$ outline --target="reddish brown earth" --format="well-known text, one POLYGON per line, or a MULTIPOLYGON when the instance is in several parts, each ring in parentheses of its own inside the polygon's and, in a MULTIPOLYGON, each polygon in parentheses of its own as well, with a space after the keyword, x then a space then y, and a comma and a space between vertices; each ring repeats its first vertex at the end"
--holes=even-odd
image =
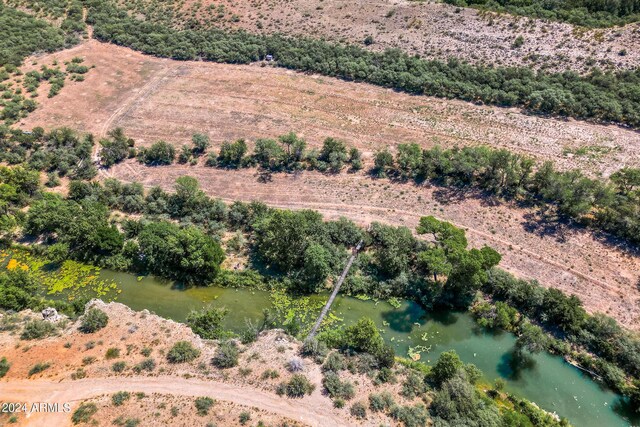
MULTIPOLYGON (((305 137, 311 147, 319 147, 325 137, 334 135, 361 149, 369 166, 376 150, 410 140, 427 147, 439 144, 446 146, 485 144, 531 155, 540 160, 553 160, 563 168, 577 167, 593 175, 607 175, 624 165, 640 166, 640 134, 623 128, 522 115, 515 109, 503 109, 419 96, 412 96, 361 83, 354 83, 267 67, 226 65, 198 62, 178 62, 148 57, 124 48, 91 41, 72 50, 52 55, 61 59, 79 55, 95 66, 82 84, 65 87, 61 94, 49 100, 40 100, 44 104, 20 124, 23 128, 66 125, 103 135, 109 129, 121 125, 142 147, 162 138, 177 145, 188 143, 193 132, 208 133, 216 150, 222 141, 243 138, 274 137, 292 130, 305 137), (570 154, 580 147, 587 147, 587 155, 570 154)), ((640 270, 640 258, 596 239, 591 233, 561 226, 550 234, 529 229, 539 227, 535 212, 505 204, 466 197, 443 204, 435 189, 417 188, 409 184, 393 184, 388 181, 373 181, 362 174, 329 176, 306 172, 300 176, 280 175, 267 184, 258 184, 254 170, 234 172, 176 165, 163 168, 145 168, 130 160, 104 175, 170 188, 175 178, 186 173, 198 177, 207 193, 228 200, 261 200, 274 206, 317 209, 329 216, 343 215, 365 223, 375 220, 413 227, 421 215, 433 214, 467 228, 473 245, 491 244, 503 254, 502 266, 522 277, 538 279, 543 285, 557 287, 580 297, 589 311, 603 311, 633 329, 640 329, 638 278, 640 270)), ((51 61, 51 55, 38 60, 51 61)))

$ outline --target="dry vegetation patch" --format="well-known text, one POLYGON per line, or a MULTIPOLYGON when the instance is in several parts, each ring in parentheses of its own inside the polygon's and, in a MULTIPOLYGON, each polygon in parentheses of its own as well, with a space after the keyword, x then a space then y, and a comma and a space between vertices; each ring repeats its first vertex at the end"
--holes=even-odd
POLYGON ((142 2, 151 17, 155 15, 177 27, 197 25, 235 29, 240 28, 256 33, 277 33, 295 36, 304 36, 360 45, 376 51, 395 48, 430 59, 446 60, 452 57, 475 63, 508 66, 521 66, 557 71, 569 69, 583 72, 595 67, 614 69, 632 69, 640 65, 640 52, 636 43, 640 30, 640 25, 634 24, 619 28, 587 30, 566 24, 480 11, 433 2, 402 0, 384 0, 357 2, 335 0, 319 2, 307 0, 255 0, 251 1, 215 0, 158 3, 151 0, 142 2), (158 13, 159 6, 167 9, 165 13, 158 13), (515 40, 520 36, 523 40, 522 45, 515 40))

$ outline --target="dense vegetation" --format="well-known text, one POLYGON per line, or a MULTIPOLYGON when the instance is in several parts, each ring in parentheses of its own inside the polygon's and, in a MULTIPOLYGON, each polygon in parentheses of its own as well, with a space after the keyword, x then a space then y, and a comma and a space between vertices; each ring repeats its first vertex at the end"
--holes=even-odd
MULTIPOLYGON (((0 169, 3 234, 10 242, 17 231, 25 232, 44 244, 33 246, 33 250, 45 255, 54 263, 71 258, 120 270, 151 272, 190 284, 253 285, 270 280, 258 274, 220 274, 220 264, 224 257, 222 235, 231 230, 236 236, 223 245, 230 249, 246 251, 252 266, 291 292, 316 292, 340 272, 350 248, 363 238, 366 250, 359 254, 344 284, 344 292, 381 298, 402 297, 414 299, 427 307, 442 305, 466 308, 475 303, 479 290, 509 304, 477 310, 487 325, 510 329, 520 334, 519 345, 525 351, 545 349, 564 352, 563 346, 593 352, 603 361, 590 366, 607 375, 607 380, 632 397, 638 395, 636 387, 629 382, 640 370, 635 356, 639 343, 607 317, 587 317, 577 298, 516 281, 495 270, 501 256, 490 248, 468 249, 464 231, 432 217, 423 217, 415 232, 428 238, 415 238, 410 229, 375 223, 367 231, 346 219, 325 222, 317 212, 274 210, 260 203, 235 202, 229 206, 204 194, 194 178, 179 177, 171 194, 155 187, 145 192, 140 184, 124 184, 110 178, 102 183, 71 180, 67 197, 46 193, 39 184, 38 173, 26 167, 34 156, 25 155, 25 163, 0 169), (547 331, 518 318, 513 306, 547 331), (547 335, 550 331, 559 342, 550 346, 547 335), (135 216, 112 216, 114 210, 135 216)), ((371 356, 370 362, 383 369, 393 363, 392 352, 376 338, 375 326, 364 321, 352 328, 324 333, 322 339, 345 352, 365 352, 371 356)), ((38 287, 27 271, 17 269, 0 274, 0 305, 5 309, 18 310, 42 305, 42 299, 34 296, 38 287)), ((478 168, 474 162, 466 169, 454 150, 447 155, 457 171, 443 178, 466 176, 459 171, 471 169, 478 183, 494 183, 496 193, 511 197, 521 192, 512 183, 521 181, 497 167, 478 168)), ((390 162, 384 162, 384 173, 398 179, 415 179, 413 169, 437 163, 413 161, 407 153, 418 153, 420 159, 430 159, 431 154, 406 146, 390 162)), ((188 322, 196 332, 216 338, 228 337, 220 326, 225 310, 211 308, 190 315, 188 322)), ((345 145, 330 139, 319 155, 331 162, 348 161, 345 145)), ((238 349, 229 343, 221 350, 216 363, 233 367, 238 349)), ((343 396, 348 395, 348 386, 330 376, 327 385, 343 396)), ((283 157, 301 161, 301 154, 281 141, 283 157)), ((293 134, 282 138, 293 148, 303 146, 302 141, 293 134)), ((635 191, 628 178, 615 183, 626 191, 635 191)), ((483 152, 491 158, 491 153, 480 150, 465 153, 477 160, 483 152)), ((520 167, 525 160, 509 158, 508 164, 520 167)), ((63 150, 75 152, 77 145, 64 143, 63 150)), ((36 136, 19 134, 21 144, 36 136)), ((83 141, 64 133, 64 141, 83 141)), ((127 140, 122 136, 111 134, 113 140, 127 140)))
POLYGON ((226 32, 219 30, 174 30, 165 25, 135 19, 107 2, 90 1, 88 22, 94 25, 94 34, 97 39, 130 47, 149 54, 181 60, 199 59, 230 63, 247 63, 261 60, 268 54, 273 55, 278 66, 352 80, 363 81, 408 92, 503 106, 518 106, 532 113, 549 114, 625 124, 635 127, 640 126, 640 100, 638 88, 640 84, 640 70, 605 74, 597 69, 582 77, 570 71, 560 74, 536 73, 526 68, 495 68, 469 65, 453 60, 447 62, 429 61, 394 50, 376 53, 354 46, 344 46, 311 39, 253 35, 243 32, 226 32))
POLYGON ((558 0, 444 0, 448 3, 460 6, 471 6, 491 10, 544 19, 550 19, 568 22, 577 25, 592 27, 605 27, 617 25, 622 25, 640 20, 640 0, 607 0, 603 1, 581 0, 564 1, 558 0))
POLYGON ((23 12, 7 6, 2 2, 0 6, 0 66, 9 65, 18 66, 22 64, 25 57, 33 53, 42 51, 51 52, 64 48, 76 41, 73 37, 67 37, 63 30, 23 12))

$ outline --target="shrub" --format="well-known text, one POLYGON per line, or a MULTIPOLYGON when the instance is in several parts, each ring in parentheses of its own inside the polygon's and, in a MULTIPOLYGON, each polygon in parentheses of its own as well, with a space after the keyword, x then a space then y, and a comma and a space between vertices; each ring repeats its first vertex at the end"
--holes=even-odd
POLYGON ((344 358, 340 353, 336 352, 330 353, 322 367, 322 371, 325 372, 331 371, 336 373, 344 369, 345 369, 344 358))
POLYGON ((85 314, 82 319, 81 325, 79 329, 84 333, 93 333, 105 327, 108 322, 108 318, 107 314, 103 311, 96 308, 90 308, 85 314))
POLYGON ((123 361, 118 361, 113 364, 111 368, 113 372, 119 373, 123 372, 126 368, 126 363, 123 361))
POLYGON ((347 381, 341 381, 337 373, 329 371, 325 373, 322 383, 328 395, 332 398, 342 398, 348 400, 354 397, 355 393, 354 389, 353 384, 347 381))
POLYGON ((222 328, 222 321, 229 311, 223 307, 209 307, 200 311, 192 311, 187 317, 186 322, 191 328, 194 333, 205 339, 219 339, 227 335, 222 328))
POLYGON ((271 369, 266 369, 261 375, 261 379, 265 380, 268 379, 274 379, 279 377, 279 375, 278 371, 271 369))
POLYGON ((426 425, 429 418, 428 411, 424 405, 420 404, 416 404, 415 406, 393 406, 391 413, 392 418, 403 423, 405 427, 422 427, 426 425))
POLYGON ((212 360, 213 365, 219 368, 224 369, 233 367, 238 365, 238 358, 239 352, 238 348, 235 342, 231 341, 227 341, 220 344, 212 360))
POLYGON ((40 339, 53 334, 56 328, 52 323, 41 320, 31 320, 26 323, 20 337, 21 339, 26 340, 40 339))
POLYGON ((333 400, 333 405, 335 408, 342 409, 346 405, 346 401, 345 400, 340 398, 337 398, 333 400))
POLYGON ((351 406, 350 411, 351 415, 359 419, 365 419, 366 417, 366 407, 364 403, 360 402, 356 402, 351 406))
POLYGON ((375 412, 385 412, 391 409, 395 404, 393 397, 390 392, 386 391, 381 392, 383 393, 377 394, 373 393, 369 395, 369 404, 371 410, 375 412))
POLYGON ((139 159, 144 163, 148 165, 168 165, 172 164, 175 158, 175 148, 170 144, 162 140, 155 143, 150 147, 146 149, 140 149, 139 154, 139 159))
POLYGON ((6 357, 2 357, 0 360, 0 378, 3 378, 7 373, 9 371, 10 365, 6 357))
POLYGON ((239 416, 239 421, 241 425, 246 425, 246 423, 250 421, 251 417, 251 414, 247 411, 242 411, 239 416))
POLYGON ((105 358, 108 360, 118 358, 120 355, 120 349, 116 348, 110 348, 106 351, 105 358))
POLYGON ((443 352, 439 357, 431 372, 431 378, 437 386, 454 377, 457 372, 463 365, 455 351, 449 351, 447 352, 443 352))
POLYGON ((427 389, 425 381, 423 376, 412 370, 407 376, 402 386, 401 394, 407 398, 412 399, 425 393, 427 389))
POLYGON ((200 350, 196 349, 190 342, 186 341, 180 341, 175 343, 168 353, 167 358, 170 363, 181 363, 190 362, 196 359, 200 354, 200 350))
POLYGON ((137 373, 139 373, 143 370, 149 371, 153 371, 156 367, 156 363, 154 359, 152 358, 147 358, 142 361, 134 366, 133 370, 137 373))
POLYGON ((114 393, 112 396, 112 402, 114 406, 120 406, 124 404, 124 402, 130 399, 130 393, 125 391, 119 391, 121 392, 114 393))
POLYGON ((311 357, 315 358, 316 362, 323 360, 326 355, 328 350, 327 346, 324 342, 320 341, 314 337, 312 337, 305 340, 301 348, 301 355, 305 357, 311 357))
POLYGON ((42 372, 50 367, 50 364, 41 362, 42 363, 38 363, 31 368, 28 372, 28 377, 30 377, 34 375, 42 372))
POLYGON ((294 372, 299 372, 303 370, 304 370, 304 365, 303 360, 297 357, 294 357, 289 361, 288 366, 289 371, 294 372))
POLYGON ((204 416, 208 414, 210 408, 214 405, 215 401, 209 397, 200 397, 196 398, 194 403, 197 411, 197 415, 204 416))
POLYGON ((72 416, 72 422, 75 424, 84 423, 88 423, 91 419, 93 415, 97 412, 98 408, 94 403, 82 403, 74 412, 72 416))
POLYGON ((284 389, 287 396, 293 398, 298 398, 302 397, 306 394, 311 394, 315 388, 305 376, 301 374, 294 374, 290 379, 284 386, 284 389))

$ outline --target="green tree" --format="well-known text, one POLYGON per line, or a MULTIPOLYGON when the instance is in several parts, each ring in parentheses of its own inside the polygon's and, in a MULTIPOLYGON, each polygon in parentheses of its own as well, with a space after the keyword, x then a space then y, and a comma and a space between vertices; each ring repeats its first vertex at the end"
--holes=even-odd
POLYGON ((458 372, 463 366, 463 364, 456 352, 452 350, 453 351, 442 352, 436 363, 431 370, 430 377, 436 386, 440 386, 445 382, 455 377, 458 372))
POLYGON ((196 334, 205 339, 220 339, 226 337, 227 335, 222 326, 224 319, 228 313, 227 309, 223 307, 219 308, 210 306, 199 311, 193 311, 189 313, 186 319, 186 323, 192 330, 196 334))
POLYGON ((204 134, 199 133, 195 133, 192 137, 193 150, 193 154, 197 156, 201 155, 208 149, 210 145, 210 141, 208 136, 204 134))

